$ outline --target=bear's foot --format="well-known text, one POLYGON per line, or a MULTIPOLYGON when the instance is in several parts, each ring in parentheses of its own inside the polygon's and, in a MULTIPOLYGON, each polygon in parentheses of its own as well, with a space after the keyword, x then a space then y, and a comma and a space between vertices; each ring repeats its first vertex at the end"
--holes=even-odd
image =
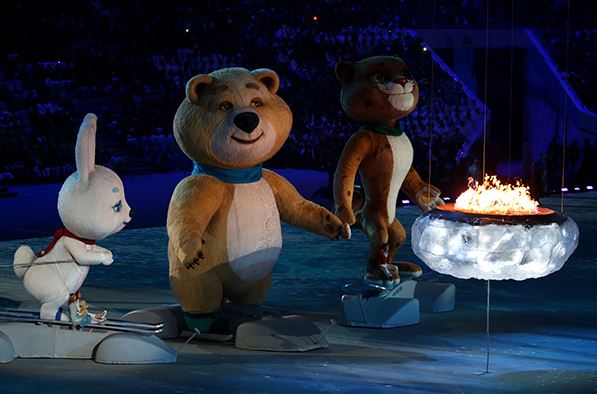
POLYGON ((395 261, 390 264, 394 266, 398 269, 400 275, 412 279, 420 277, 422 274, 422 270, 420 266, 414 263, 408 262, 401 262, 395 261))
POLYGON ((228 324, 224 319, 218 318, 212 314, 199 314, 185 313, 184 318, 188 331, 194 331, 196 328, 200 333, 221 334, 229 334, 228 324))
POLYGON ((386 290, 392 289, 400 283, 400 274, 397 266, 392 264, 382 264, 377 266, 369 268, 366 273, 364 277, 364 281, 365 285, 376 288, 386 290))

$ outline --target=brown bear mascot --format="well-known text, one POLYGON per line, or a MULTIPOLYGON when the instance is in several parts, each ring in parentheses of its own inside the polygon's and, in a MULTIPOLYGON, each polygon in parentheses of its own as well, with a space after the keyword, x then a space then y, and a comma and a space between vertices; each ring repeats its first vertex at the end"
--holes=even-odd
POLYGON ((214 320, 210 316, 226 301, 247 305, 262 304, 269 290, 272 278, 271 272, 278 258, 282 245, 280 220, 332 239, 339 238, 343 228, 340 220, 325 208, 304 199, 286 179, 273 172, 262 169, 262 164, 280 150, 290 132, 293 116, 286 103, 276 94, 279 87, 279 77, 273 70, 261 69, 251 71, 241 68, 228 68, 193 77, 186 85, 186 97, 178 109, 174 121, 174 132, 177 143, 186 155, 196 163, 198 174, 187 177, 178 184, 171 199, 167 220, 169 268, 171 287, 183 310, 189 328, 208 332, 214 320))
POLYGON ((338 164, 334 179, 335 212, 345 225, 359 224, 370 240, 370 251, 364 280, 366 284, 386 288, 394 287, 400 280, 400 273, 418 277, 422 272, 419 266, 413 263, 393 263, 392 258, 406 239, 405 230, 396 217, 396 205, 399 189, 403 190, 424 213, 443 203, 436 188, 423 182, 412 166, 413 152, 410 140, 398 125, 398 120, 410 114, 416 107, 418 100, 418 85, 411 76, 405 63, 399 57, 375 56, 356 62, 339 62, 336 67, 336 75, 342 84, 341 93, 341 106, 348 116, 362 123, 361 127, 349 140, 345 146, 338 164), (354 183, 358 170, 364 187, 364 199, 354 194, 354 183))

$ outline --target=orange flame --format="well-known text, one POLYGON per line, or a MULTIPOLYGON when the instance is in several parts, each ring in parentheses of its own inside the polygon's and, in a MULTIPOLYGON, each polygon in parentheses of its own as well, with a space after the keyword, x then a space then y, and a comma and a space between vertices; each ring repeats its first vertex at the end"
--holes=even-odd
POLYGON ((529 188, 517 181, 516 185, 502 184, 495 175, 491 176, 485 175, 483 184, 476 186, 469 179, 469 188, 457 198, 454 208, 460 211, 489 214, 510 215, 517 215, 538 214, 538 202, 532 199, 529 192, 529 188))

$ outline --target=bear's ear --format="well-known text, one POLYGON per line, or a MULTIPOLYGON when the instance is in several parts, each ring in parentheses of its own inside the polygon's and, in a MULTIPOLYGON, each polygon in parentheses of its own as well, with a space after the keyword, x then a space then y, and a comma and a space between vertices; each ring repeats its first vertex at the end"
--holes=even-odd
POLYGON ((272 70, 264 68, 260 68, 252 71, 250 73, 254 78, 261 82, 266 86, 270 93, 274 94, 278 91, 280 83, 278 75, 272 70))
POLYGON ((85 187, 87 186, 91 172, 93 172, 95 168, 96 125, 97 119, 96 115, 90 113, 85 116, 78 133, 75 151, 76 167, 79 174, 79 183, 85 187))
POLYGON ((344 85, 346 85, 350 83, 354 75, 356 68, 356 64, 353 62, 343 61, 336 64, 335 73, 338 80, 344 85))
POLYGON ((188 81, 186 85, 186 97, 194 104, 198 102, 200 97, 211 84, 213 84, 214 78, 211 76, 204 74, 199 75, 195 76, 188 81))

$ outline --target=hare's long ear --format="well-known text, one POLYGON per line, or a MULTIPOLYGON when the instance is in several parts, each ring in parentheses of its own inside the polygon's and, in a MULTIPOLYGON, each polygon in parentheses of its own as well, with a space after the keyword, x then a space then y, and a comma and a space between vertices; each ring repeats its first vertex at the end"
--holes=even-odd
POLYGON ((80 127, 77 139, 75 153, 77 170, 79 174, 79 183, 86 186, 88 183, 90 174, 95 169, 95 156, 96 134, 96 125, 97 119, 96 115, 90 113, 86 115, 80 127))

